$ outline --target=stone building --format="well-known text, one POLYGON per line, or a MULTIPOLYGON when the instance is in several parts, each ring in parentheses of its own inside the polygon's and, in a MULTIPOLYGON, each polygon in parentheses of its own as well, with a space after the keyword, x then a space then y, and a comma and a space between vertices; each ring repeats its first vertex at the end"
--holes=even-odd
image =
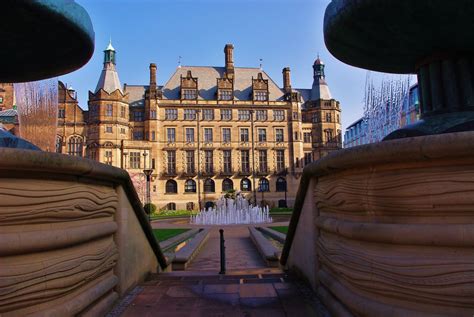
POLYGON ((290 68, 283 68, 283 88, 281 88, 260 68, 235 67, 233 56, 234 45, 228 44, 224 47, 225 62, 223 67, 199 66, 180 66, 163 86, 158 85, 156 64, 149 64, 150 81, 145 85, 121 85, 116 67, 116 52, 110 43, 104 52, 104 65, 95 91, 89 92, 88 111, 83 111, 79 106, 74 92, 60 83, 59 103, 58 152, 81 156, 126 169, 130 174, 140 196, 145 199, 145 183, 144 169, 153 169, 151 180, 151 201, 161 209, 195 209, 208 206, 229 189, 239 190, 259 203, 263 200, 272 206, 292 206, 304 166, 334 150, 341 148, 340 105, 332 97, 325 79, 324 65, 318 57, 313 66, 314 81, 312 89, 294 89, 291 85, 290 68))

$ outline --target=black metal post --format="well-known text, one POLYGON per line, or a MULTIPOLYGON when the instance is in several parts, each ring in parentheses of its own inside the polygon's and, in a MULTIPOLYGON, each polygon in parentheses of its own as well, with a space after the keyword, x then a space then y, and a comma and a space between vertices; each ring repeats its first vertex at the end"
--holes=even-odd
POLYGON ((287 181, 285 176, 285 208, 288 208, 287 199, 287 181))
POLYGON ((226 270, 225 263, 225 245, 224 234, 224 230, 222 229, 219 230, 220 234, 220 270, 219 274, 225 274, 226 270))
POLYGON ((254 115, 254 110, 249 110, 251 118, 251 133, 252 153, 252 173, 253 191, 254 205, 257 206, 257 196, 256 191, 255 172, 255 152, 254 133, 254 118, 253 113, 254 115))
POLYGON ((197 124, 197 175, 197 183, 198 203, 198 210, 201 211, 202 209, 201 197, 200 182, 201 171, 200 154, 200 109, 196 109, 195 114, 196 114, 197 124))

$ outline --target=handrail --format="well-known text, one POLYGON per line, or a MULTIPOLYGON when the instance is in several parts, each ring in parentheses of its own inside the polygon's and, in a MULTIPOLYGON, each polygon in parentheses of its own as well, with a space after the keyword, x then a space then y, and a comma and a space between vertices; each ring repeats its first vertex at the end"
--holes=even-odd
POLYGON ((459 165, 459 160, 463 158, 471 159, 474 155, 474 132, 460 132, 454 133, 434 135, 393 140, 358 146, 352 148, 339 150, 305 167, 303 171, 303 175, 297 193, 293 213, 291 218, 285 243, 282 252, 280 262, 283 266, 286 265, 306 196, 310 181, 314 177, 318 177, 349 169, 366 167, 377 164, 379 166, 381 161, 387 165, 399 163, 422 162, 428 162, 434 159, 444 159, 452 157, 459 165))
POLYGON ((128 173, 124 170, 87 159, 61 154, 20 149, 0 148, 0 177, 4 177, 35 178, 44 179, 44 176, 53 173, 56 177, 60 175, 68 177, 73 177, 79 180, 84 178, 121 185, 125 191, 136 216, 161 268, 164 269, 167 267, 167 261, 153 233, 152 229, 136 191, 128 173))

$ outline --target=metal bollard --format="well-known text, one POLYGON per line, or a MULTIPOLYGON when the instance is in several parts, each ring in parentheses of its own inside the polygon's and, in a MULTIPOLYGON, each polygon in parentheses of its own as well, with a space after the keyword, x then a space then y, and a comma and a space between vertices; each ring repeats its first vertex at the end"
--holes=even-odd
POLYGON ((219 230, 220 234, 220 270, 219 274, 225 274, 226 269, 225 266, 225 245, 224 234, 224 230, 222 229, 219 230))

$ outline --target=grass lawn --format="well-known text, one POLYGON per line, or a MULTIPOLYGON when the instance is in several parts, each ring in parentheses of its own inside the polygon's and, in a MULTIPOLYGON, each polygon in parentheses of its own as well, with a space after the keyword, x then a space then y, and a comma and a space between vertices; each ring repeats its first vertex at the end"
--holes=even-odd
POLYGON ((269 227, 269 228, 282 233, 285 234, 287 234, 288 230, 288 226, 272 226, 274 227, 269 227))
POLYGON ((171 238, 182 233, 187 231, 191 229, 153 229, 153 232, 155 236, 160 242, 171 238))
POLYGON ((271 208, 270 210, 270 214, 292 214, 293 210, 292 208, 271 208))

